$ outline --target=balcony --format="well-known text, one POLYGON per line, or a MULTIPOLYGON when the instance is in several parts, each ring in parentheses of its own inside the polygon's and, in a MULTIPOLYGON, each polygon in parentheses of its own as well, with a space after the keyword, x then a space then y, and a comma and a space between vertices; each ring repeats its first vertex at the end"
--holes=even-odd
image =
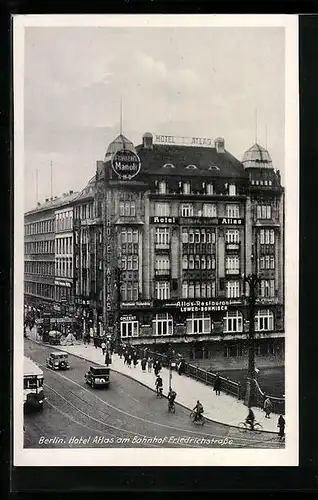
POLYGON ((225 272, 226 275, 229 276, 239 276, 240 272, 240 270, 238 269, 226 269, 225 272))
POLYGON ((162 278, 163 279, 170 280, 171 278, 171 270, 169 269, 155 269, 155 277, 158 279, 162 278))
POLYGON ((238 242, 226 242, 226 243, 225 247, 226 251, 239 251, 240 249, 240 243, 238 242))
POLYGON ((169 243, 155 243, 155 251, 163 251, 170 252, 171 244, 169 243))

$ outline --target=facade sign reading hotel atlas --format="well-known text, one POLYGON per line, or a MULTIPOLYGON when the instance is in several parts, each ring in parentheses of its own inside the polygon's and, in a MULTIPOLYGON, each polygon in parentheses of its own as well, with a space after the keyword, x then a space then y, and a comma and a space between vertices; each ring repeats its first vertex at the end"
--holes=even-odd
POLYGON ((171 144, 189 146, 198 146, 213 147, 215 142, 210 138, 204 137, 191 137, 177 136, 165 135, 155 134, 154 139, 156 143, 163 144, 171 144))
POLYGON ((136 176, 139 172, 141 167, 141 163, 138 155, 131 151, 125 150, 118 150, 114 155, 112 159, 112 166, 113 170, 119 178, 125 180, 129 180, 136 176))

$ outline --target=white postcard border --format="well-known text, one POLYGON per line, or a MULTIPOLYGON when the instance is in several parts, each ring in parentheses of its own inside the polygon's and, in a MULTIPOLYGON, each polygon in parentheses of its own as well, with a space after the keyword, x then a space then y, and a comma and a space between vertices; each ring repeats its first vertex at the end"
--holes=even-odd
POLYGON ((15 466, 199 466, 298 466, 298 320, 299 212, 299 159, 298 66, 298 16, 274 15, 120 15, 97 16, 93 15, 78 16, 68 15, 20 15, 14 17, 13 47, 14 51, 13 67, 14 71, 14 330, 14 364, 13 431, 14 435, 13 462, 15 466), (23 449, 23 361, 23 320, 24 226, 23 222, 24 204, 24 29, 29 26, 97 26, 128 26, 141 27, 169 26, 182 27, 199 26, 222 27, 284 27, 286 35, 285 42, 285 188, 285 264, 286 274, 285 278, 286 302, 285 318, 286 346, 286 407, 287 433, 285 449, 236 450, 226 449, 112 449, 23 449))

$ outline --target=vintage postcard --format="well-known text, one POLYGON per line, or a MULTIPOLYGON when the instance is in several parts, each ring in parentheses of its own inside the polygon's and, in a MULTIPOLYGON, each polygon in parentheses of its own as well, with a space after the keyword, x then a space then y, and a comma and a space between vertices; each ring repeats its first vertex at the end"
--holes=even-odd
POLYGON ((14 466, 124 465, 129 466, 285 466, 298 464, 298 44, 297 16, 152 15, 50 16, 14 16, 14 201, 15 205, 14 284, 14 466))

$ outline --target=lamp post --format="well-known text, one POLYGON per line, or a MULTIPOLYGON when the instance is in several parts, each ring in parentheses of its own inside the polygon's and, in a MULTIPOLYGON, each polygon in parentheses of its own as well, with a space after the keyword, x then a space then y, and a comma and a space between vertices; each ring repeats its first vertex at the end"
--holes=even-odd
POLYGON ((169 346, 168 354, 167 356, 168 360, 169 372, 169 391, 171 390, 172 386, 172 357, 171 346, 169 346))
POLYGON ((246 386, 245 399, 244 404, 249 407, 253 404, 254 400, 255 380, 255 311, 255 306, 257 294, 257 286, 259 282, 259 278, 254 274, 252 274, 246 277, 243 276, 244 283, 248 283, 249 287, 249 292, 247 300, 248 304, 249 327, 248 346, 248 371, 247 375, 246 386))

